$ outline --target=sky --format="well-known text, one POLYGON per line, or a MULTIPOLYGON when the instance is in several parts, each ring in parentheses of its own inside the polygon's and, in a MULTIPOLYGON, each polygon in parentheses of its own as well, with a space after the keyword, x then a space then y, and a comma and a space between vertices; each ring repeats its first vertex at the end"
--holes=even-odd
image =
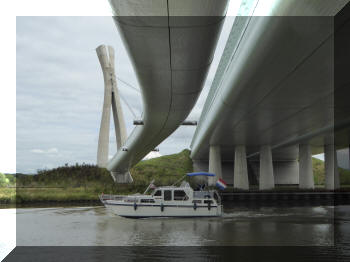
MULTIPOLYGON (((111 16, 52 16, 48 17, 38 16, 24 16, 16 18, 16 143, 16 171, 21 173, 34 173, 39 169, 48 169, 67 164, 84 163, 95 164, 99 129, 101 117, 104 91, 103 76, 95 50, 100 44, 110 45, 114 47, 116 54, 116 76, 135 87, 139 88, 138 82, 128 56, 111 16)), ((225 22, 212 65, 199 100, 193 109, 188 119, 193 120, 198 120, 223 50, 234 18, 229 16, 225 22)), ((176 153, 189 147, 195 128, 194 126, 181 126, 159 146, 160 154, 164 155, 176 153)), ((141 116, 142 108, 141 94, 120 81, 116 81, 122 97, 127 101, 137 116, 141 116)), ((132 130, 134 117, 122 100, 122 104, 128 135, 132 130)), ((116 141, 113 128, 111 123, 110 142, 110 158, 116 151, 116 141)))

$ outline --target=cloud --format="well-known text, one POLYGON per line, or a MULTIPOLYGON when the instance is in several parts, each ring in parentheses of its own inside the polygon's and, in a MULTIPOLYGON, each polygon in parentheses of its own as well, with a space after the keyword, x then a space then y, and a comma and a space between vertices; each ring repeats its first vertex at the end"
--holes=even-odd
POLYGON ((37 154, 56 154, 58 153, 58 149, 56 148, 51 148, 46 150, 40 149, 32 149, 31 152, 37 154))
POLYGON ((47 150, 47 153, 52 154, 54 154, 58 153, 58 149, 56 148, 51 148, 47 150))
POLYGON ((142 159, 145 160, 146 160, 159 157, 163 156, 158 152, 155 152, 153 151, 149 153, 142 159))
POLYGON ((32 149, 31 152, 34 153, 40 154, 44 153, 44 150, 38 149, 32 149))

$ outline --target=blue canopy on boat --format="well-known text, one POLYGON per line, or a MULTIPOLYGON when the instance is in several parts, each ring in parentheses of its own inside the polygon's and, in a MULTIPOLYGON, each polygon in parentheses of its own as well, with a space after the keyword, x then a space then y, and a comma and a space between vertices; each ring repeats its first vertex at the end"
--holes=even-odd
POLYGON ((187 173, 187 176, 191 177, 192 176, 208 176, 212 177, 216 175, 215 174, 206 172, 196 172, 192 173, 187 173))

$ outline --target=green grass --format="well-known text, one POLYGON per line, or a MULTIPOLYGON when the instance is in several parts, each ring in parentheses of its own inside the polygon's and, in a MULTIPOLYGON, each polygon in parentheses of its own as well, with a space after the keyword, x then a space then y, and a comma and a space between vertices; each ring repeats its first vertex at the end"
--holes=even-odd
POLYGON ((78 187, 80 188, 17 188, 17 192, 16 201, 17 203, 40 202, 45 202, 52 201, 59 202, 82 201, 97 200, 97 192, 93 189, 89 189, 78 187))
POLYGON ((11 203, 15 202, 16 196, 16 188, 14 188, 0 187, 0 203, 11 203))
POLYGON ((313 170, 314 177, 314 181, 315 185, 324 185, 325 181, 325 172, 324 161, 314 158, 312 158, 313 170))
POLYGON ((136 184, 147 184, 153 179, 155 179, 157 185, 168 185, 174 182, 186 174, 193 171, 192 162, 189 156, 191 152, 188 150, 184 150, 178 154, 168 155, 140 162, 135 167, 131 169, 131 173, 133 177, 136 184))

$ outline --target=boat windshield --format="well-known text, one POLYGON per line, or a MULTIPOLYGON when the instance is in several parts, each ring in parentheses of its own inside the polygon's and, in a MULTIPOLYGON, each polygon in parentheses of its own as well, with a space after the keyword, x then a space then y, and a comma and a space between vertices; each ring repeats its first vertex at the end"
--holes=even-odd
POLYGON ((190 184, 186 181, 182 181, 182 184, 181 182, 180 187, 190 187, 190 184))
POLYGON ((201 191, 205 190, 206 186, 205 182, 204 184, 197 184, 195 188, 193 189, 196 191, 201 191))
POLYGON ((162 196, 162 191, 158 189, 155 189, 153 193, 153 196, 162 196))

